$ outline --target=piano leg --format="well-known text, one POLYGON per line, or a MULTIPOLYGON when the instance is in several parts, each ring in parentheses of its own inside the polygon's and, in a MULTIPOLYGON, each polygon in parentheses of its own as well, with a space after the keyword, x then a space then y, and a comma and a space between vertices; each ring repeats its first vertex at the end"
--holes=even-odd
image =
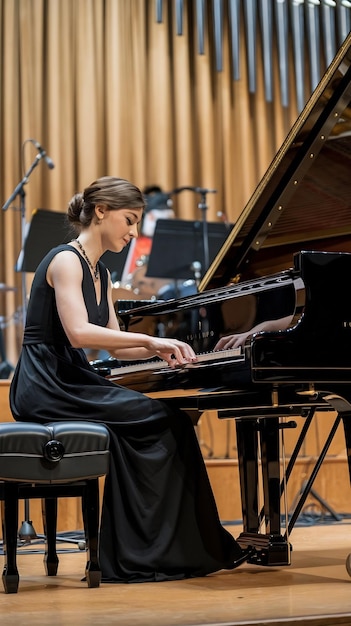
MULTIPOLYGON (((342 416, 344 430, 346 446, 347 455, 350 481, 351 483, 351 413, 345 412, 342 416)), ((351 578, 351 554, 348 554, 346 561, 346 570, 351 578)))
POLYGON ((280 427, 279 418, 273 417, 259 420, 236 420, 237 442, 239 465, 240 486, 242 502, 243 526, 243 531, 238 538, 238 542, 244 547, 251 545, 257 549, 248 562, 261 565, 278 566, 289 565, 291 561, 290 557, 291 549, 290 544, 281 534, 280 505, 281 496, 280 469, 279 432, 280 427), (259 461, 258 454, 260 440, 263 495, 264 503, 263 507, 266 530, 265 534, 260 533, 261 517, 258 508, 258 483, 259 461))
POLYGON ((280 506, 280 498, 281 494, 280 485, 280 461, 279 438, 279 418, 260 419, 259 426, 261 449, 262 479, 264 498, 263 508, 264 512, 264 519, 267 532, 273 535, 280 535, 281 531, 280 506))
POLYGON ((351 413, 347 412, 341 412, 341 416, 343 423, 344 433, 345 437, 346 449, 347 456, 350 481, 351 483, 351 413))
POLYGON ((238 453, 239 473, 243 523, 243 528, 245 532, 252 533, 259 533, 258 490, 258 457, 257 420, 236 420, 237 446, 238 453))

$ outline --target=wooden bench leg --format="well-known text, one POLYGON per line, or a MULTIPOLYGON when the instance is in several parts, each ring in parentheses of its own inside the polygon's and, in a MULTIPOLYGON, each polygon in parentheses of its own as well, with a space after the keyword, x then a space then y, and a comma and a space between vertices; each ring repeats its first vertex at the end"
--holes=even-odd
POLYGON ((56 545, 57 523, 57 498, 46 498, 42 500, 42 515, 44 530, 44 534, 46 539, 44 561, 46 572, 48 576, 55 576, 57 573, 59 561, 57 554, 56 545))
POLYGON ((19 492, 17 483, 4 483, 4 499, 1 503, 4 553, 5 563, 2 578, 5 593, 17 593, 19 584, 19 576, 17 566, 17 550, 18 528, 18 500, 19 492))
POLYGON ((88 558, 85 572, 88 585, 88 587, 99 587, 101 579, 101 573, 98 554, 99 512, 99 489, 98 478, 87 481, 82 500, 82 510, 86 540, 88 554, 88 558))

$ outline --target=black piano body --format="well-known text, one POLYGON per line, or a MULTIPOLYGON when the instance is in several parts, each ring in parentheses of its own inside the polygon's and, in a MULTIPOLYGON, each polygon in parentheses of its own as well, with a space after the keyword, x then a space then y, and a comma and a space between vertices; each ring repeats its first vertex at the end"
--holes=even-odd
MULTIPOLYGON (((211 353, 211 361, 173 371, 152 363, 135 373, 118 368, 109 373, 112 380, 145 392, 175 390, 171 400, 185 410, 199 412, 216 409, 220 418, 233 418, 236 422, 243 519, 243 531, 238 541, 256 545, 257 551, 250 562, 267 565, 284 565, 290 563, 289 533, 307 496, 306 490, 283 536, 281 526, 281 494, 301 445, 300 439, 282 481, 280 474, 280 429, 295 425, 289 418, 304 416, 307 428, 316 411, 336 411, 337 416, 331 438, 339 421, 343 420, 351 476, 351 301, 349 290, 351 265, 351 33, 322 79, 230 233, 219 253, 200 282, 199 293, 189 297, 130 308, 123 307, 123 302, 116 302, 116 310, 126 329, 137 330, 139 320, 149 319, 153 334, 180 338, 191 343, 198 354, 211 353), (256 333, 248 339, 242 353, 223 357, 212 352, 220 336, 248 330, 260 321, 282 317, 291 314, 291 323, 286 330, 256 333), (262 474, 264 504, 260 510, 258 494, 259 470, 262 474), (266 530, 261 534, 262 520, 266 530)), ((328 441, 316 465, 313 480, 327 451, 328 441)))
MULTIPOLYGON (((295 427, 294 417, 301 416, 306 420, 287 471, 289 475, 315 412, 338 411, 329 444, 340 420, 344 420, 347 449, 351 449, 351 430, 348 423, 351 417, 351 302, 345 280, 351 273, 351 252, 300 251, 294 255, 294 267, 277 275, 199 294, 190 298, 145 306, 129 311, 124 319, 127 324, 150 315, 156 335, 167 326, 169 335, 189 341, 199 352, 199 363, 172 370, 160 362, 143 363, 139 369, 132 365, 120 364, 114 368, 114 359, 104 363, 109 366, 108 377, 117 383, 147 393, 154 393, 192 414, 200 415, 207 410, 217 410, 219 418, 234 418, 236 425, 244 532, 238 537, 242 544, 255 544, 258 550, 250 562, 266 565, 285 565, 290 563, 289 535, 312 485, 302 495, 283 538, 281 531, 281 497, 285 482, 280 480, 280 429, 295 427), (207 360, 207 352, 217 340, 223 305, 235 308, 236 300, 242 297, 255 298, 263 289, 275 303, 282 294, 287 295, 290 302, 295 301, 294 315, 288 330, 256 333, 248 340, 242 352, 211 353, 207 360), (204 332, 195 333, 192 322, 204 320, 217 320, 208 333, 208 325, 203 326, 204 332), (260 465, 264 495, 263 510, 259 510, 258 486, 260 465), (264 520, 266 533, 259 533, 264 520)), ((315 466, 315 476, 326 454, 326 448, 315 466)))

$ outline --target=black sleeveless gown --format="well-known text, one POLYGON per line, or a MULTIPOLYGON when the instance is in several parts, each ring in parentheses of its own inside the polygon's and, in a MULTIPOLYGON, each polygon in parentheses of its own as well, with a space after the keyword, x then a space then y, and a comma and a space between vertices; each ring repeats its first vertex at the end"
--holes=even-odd
POLYGON ((100 546, 100 558, 103 582, 139 582, 173 580, 204 575, 222 569, 230 569, 241 552, 239 545, 221 525, 202 455, 191 420, 186 414, 164 403, 106 380, 92 369, 83 350, 72 348, 63 330, 56 308, 54 291, 45 279, 47 267, 57 252, 68 249, 80 258, 84 275, 82 288, 89 319, 92 323, 104 326, 108 322, 107 291, 108 272, 101 262, 102 298, 98 305, 90 270, 81 255, 71 246, 61 245, 49 252, 38 267, 33 282, 28 308, 22 349, 10 387, 10 405, 15 420, 23 421, 87 420, 106 424, 110 432, 111 467, 105 483, 102 511, 100 546))

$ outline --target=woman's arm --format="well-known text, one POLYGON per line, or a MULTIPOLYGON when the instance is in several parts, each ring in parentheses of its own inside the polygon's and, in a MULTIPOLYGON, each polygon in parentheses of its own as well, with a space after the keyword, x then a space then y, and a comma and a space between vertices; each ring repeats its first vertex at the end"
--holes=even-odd
MULTIPOLYGON (((82 291, 83 272, 78 258, 69 251, 62 251, 55 256, 48 269, 47 276, 48 283, 54 288, 58 313, 64 330, 70 342, 73 347, 98 350, 106 350, 119 359, 140 359, 158 356, 166 361, 172 366, 189 362, 196 361, 196 356, 191 346, 178 340, 153 337, 142 333, 136 333, 121 331, 119 327, 117 318, 113 310, 111 293, 109 293, 109 301, 110 319, 107 327, 102 327, 89 322, 82 291)), ((101 294, 98 290, 97 294, 98 300, 101 294)))

